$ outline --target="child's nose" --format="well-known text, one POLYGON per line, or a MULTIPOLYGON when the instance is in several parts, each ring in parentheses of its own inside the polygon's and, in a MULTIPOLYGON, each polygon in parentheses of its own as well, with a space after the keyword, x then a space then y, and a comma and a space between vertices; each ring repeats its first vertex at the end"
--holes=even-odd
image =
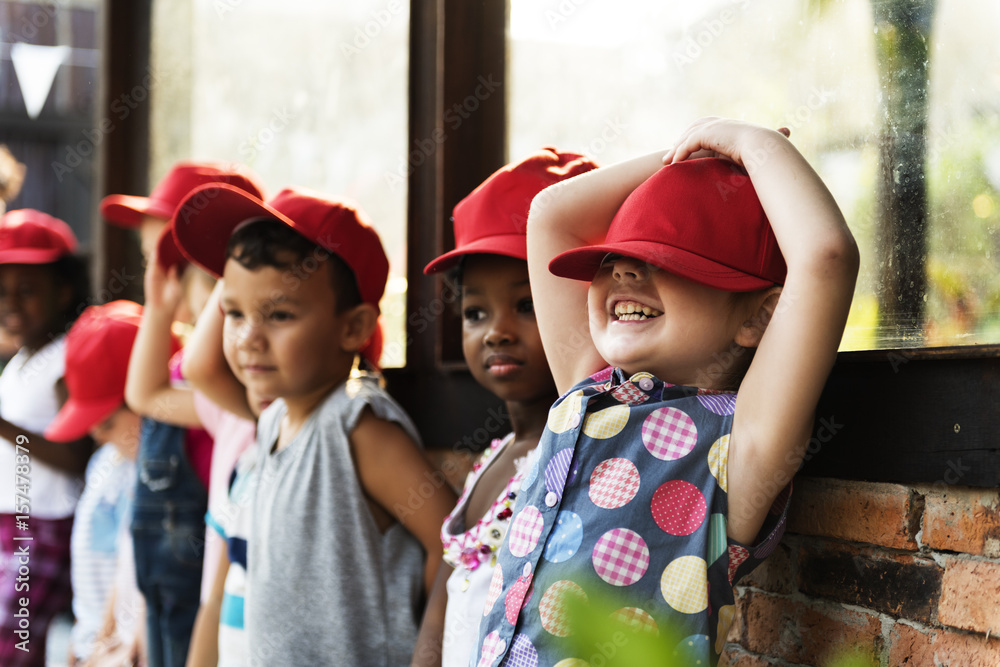
POLYGON ((498 315, 492 319, 484 337, 485 344, 490 345, 496 345, 513 342, 516 338, 516 334, 512 325, 511 317, 503 315, 498 315))
POLYGON ((646 264, 636 259, 627 257, 622 257, 615 262, 613 269, 613 275, 616 280, 621 281, 625 280, 644 281, 648 279, 650 273, 646 264))
POLYGON ((260 341, 262 340, 261 329, 261 317, 252 316, 246 318, 233 332, 236 339, 236 344, 238 348, 245 350, 252 350, 260 347, 260 341))

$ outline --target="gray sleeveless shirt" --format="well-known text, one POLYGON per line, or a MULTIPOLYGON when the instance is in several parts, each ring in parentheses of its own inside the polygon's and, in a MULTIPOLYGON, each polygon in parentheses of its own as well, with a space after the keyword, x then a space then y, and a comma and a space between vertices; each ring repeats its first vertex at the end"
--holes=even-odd
POLYGON ((252 666, 295 665, 393 666, 409 664, 422 606, 424 552, 415 538, 397 523, 381 534, 369 512, 350 452, 349 437, 366 407, 383 420, 396 422, 419 443, 417 431, 406 413, 369 377, 348 379, 320 404, 287 448, 271 454, 286 407, 282 400, 275 401, 261 416, 258 429, 259 466, 251 530, 248 542, 248 566, 245 617, 252 666))

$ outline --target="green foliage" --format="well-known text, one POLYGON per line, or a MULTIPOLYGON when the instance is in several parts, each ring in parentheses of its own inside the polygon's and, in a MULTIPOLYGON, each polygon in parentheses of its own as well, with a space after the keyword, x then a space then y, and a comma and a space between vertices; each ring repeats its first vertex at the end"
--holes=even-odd
POLYGON ((633 667, 637 665, 661 665, 665 667, 689 667, 682 653, 677 650, 681 637, 661 627, 656 632, 636 621, 631 622, 623 617, 617 610, 629 609, 629 603, 611 598, 600 599, 595 597, 582 598, 566 594, 563 599, 573 633, 570 638, 574 654, 584 660, 592 667, 603 665, 607 667, 633 667))

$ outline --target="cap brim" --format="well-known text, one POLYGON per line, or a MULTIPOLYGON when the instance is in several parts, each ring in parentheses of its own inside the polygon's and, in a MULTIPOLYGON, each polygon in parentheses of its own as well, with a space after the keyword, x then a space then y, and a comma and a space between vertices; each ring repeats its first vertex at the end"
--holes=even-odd
POLYGON ((590 246, 570 250, 558 255, 549 262, 549 269, 552 274, 560 277, 589 282, 593 279, 603 260, 610 253, 632 257, 697 283, 720 290, 735 292, 744 292, 767 288, 776 284, 771 281, 744 273, 687 251, 660 243, 645 241, 631 241, 606 245, 590 246))
POLYGON ((58 249, 12 248, 5 250, 0 250, 0 264, 43 264, 50 263, 72 253, 64 248, 58 249))
POLYGON ((221 277, 226 261, 226 249, 231 235, 242 222, 255 218, 275 218, 296 229, 295 223, 282 214, 240 188, 220 183, 211 183, 193 190, 182 202, 171 221, 175 241, 182 255, 217 278, 221 277))
POLYGON ((429 263, 424 269, 424 273, 428 275, 437 273, 451 269, 459 263, 464 256, 474 254, 492 254, 506 256, 527 261, 527 254, 526 237, 522 234, 510 234, 485 237, 464 245, 459 248, 444 254, 429 263))
POLYGON ((145 216, 152 216, 164 219, 170 219, 174 211, 162 202, 146 197, 126 195, 110 195, 101 200, 100 207, 100 215, 108 222, 127 229, 133 229, 138 228, 145 216))
POLYGON ((117 410, 124 403, 121 396, 113 396, 105 399, 89 400, 76 400, 71 396, 63 406, 55 418, 46 429, 43 434, 46 439, 55 442, 68 442, 77 440, 88 434, 92 429, 117 410))

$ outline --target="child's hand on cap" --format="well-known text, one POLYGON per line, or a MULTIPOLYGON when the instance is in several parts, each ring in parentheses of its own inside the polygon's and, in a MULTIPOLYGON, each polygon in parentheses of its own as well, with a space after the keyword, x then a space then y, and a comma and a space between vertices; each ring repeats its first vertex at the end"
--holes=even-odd
POLYGON ((145 308, 168 312, 172 315, 176 310, 183 296, 183 290, 178 272, 178 265, 173 265, 168 269, 164 269, 156 256, 157 252, 155 249, 147 264, 144 281, 145 308))
MULTIPOLYGON (((675 146, 666 152, 662 160, 665 166, 688 159, 708 157, 719 157, 732 160, 741 166, 747 166, 744 162, 741 149, 748 134, 759 131, 768 132, 765 128, 745 122, 714 117, 706 117, 696 121, 684 131, 675 146)), ((790 130, 785 126, 776 131, 786 138, 790 137, 790 130)))

